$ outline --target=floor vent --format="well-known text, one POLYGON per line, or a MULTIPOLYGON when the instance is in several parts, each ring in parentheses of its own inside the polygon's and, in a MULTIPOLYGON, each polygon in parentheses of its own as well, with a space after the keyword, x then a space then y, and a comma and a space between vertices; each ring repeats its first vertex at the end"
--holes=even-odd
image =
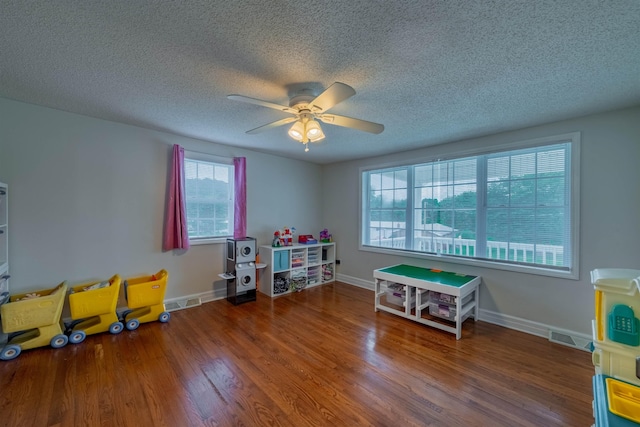
POLYGON ((576 348, 581 350, 588 351, 592 351, 592 342, 589 340, 584 338, 571 335, 568 333, 555 330, 549 330, 549 340, 552 342, 576 348))
POLYGON ((202 304, 201 300, 198 296, 193 298, 182 300, 177 300, 169 302, 165 304, 165 309, 169 312, 187 308, 198 306, 202 304))

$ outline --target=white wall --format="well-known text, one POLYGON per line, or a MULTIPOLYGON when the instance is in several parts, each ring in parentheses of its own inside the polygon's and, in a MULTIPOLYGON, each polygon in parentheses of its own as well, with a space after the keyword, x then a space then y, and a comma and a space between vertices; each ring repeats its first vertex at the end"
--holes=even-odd
POLYGON ((543 324, 590 336, 594 307, 593 289, 589 274, 592 269, 610 267, 640 269, 640 111, 639 107, 500 134, 376 158, 334 164, 324 169, 323 219, 336 239, 338 257, 342 262, 337 271, 339 277, 364 286, 373 286, 372 270, 402 262, 483 276, 480 304, 484 314, 515 327, 522 321, 523 331, 543 324), (358 249, 359 212, 358 201, 360 167, 412 159, 426 158, 436 155, 566 133, 581 131, 581 186, 580 279, 576 281, 463 265, 365 252, 358 249))
POLYGON ((295 227, 300 234, 317 233, 322 227, 319 197, 308 197, 322 192, 321 166, 227 146, 68 113, 0 98, 0 181, 9 184, 10 255, 11 293, 50 288, 64 280, 72 284, 105 279, 116 273, 125 278, 167 269, 170 275, 166 299, 214 291, 218 297, 226 294, 225 283, 216 276, 223 271, 224 244, 192 246, 188 251, 161 252, 167 179, 172 145, 179 144, 187 149, 228 157, 245 156, 247 160, 248 235, 258 238, 258 244, 270 244, 275 229, 285 226, 295 227))
POLYGON ((387 156, 320 167, 312 164, 87 117, 0 98, 0 181, 10 184, 10 268, 12 293, 47 288, 67 279, 71 284, 106 278, 115 273, 128 277, 168 269, 170 276, 167 299, 210 292, 223 297, 226 285, 216 276, 223 270, 224 245, 194 246, 186 252, 161 252, 167 173, 173 143, 192 150, 223 156, 246 156, 248 168, 248 234, 257 237, 259 244, 270 244, 273 231, 286 225, 296 227, 299 233, 317 235, 319 230, 327 226, 337 242, 338 276, 359 284, 372 285, 372 270, 401 262, 426 265, 424 260, 358 251, 359 206, 359 167, 523 140, 578 131, 582 134, 580 280, 574 281, 441 262, 432 266, 483 276, 481 311, 505 317, 512 327, 520 320, 529 325, 538 323, 590 335, 590 321, 593 316, 593 292, 588 271, 598 267, 640 268, 640 107, 387 156))

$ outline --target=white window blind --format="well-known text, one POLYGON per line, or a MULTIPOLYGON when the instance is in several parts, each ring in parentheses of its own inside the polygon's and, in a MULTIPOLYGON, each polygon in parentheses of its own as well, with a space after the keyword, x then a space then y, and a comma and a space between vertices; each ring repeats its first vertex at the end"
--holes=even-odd
POLYGON ((578 187, 572 178, 572 150, 578 142, 575 137, 536 144, 527 144, 525 148, 500 151, 448 159, 362 171, 362 218, 361 249, 373 248, 432 256, 447 256, 452 261, 464 259, 503 265, 524 266, 548 270, 573 272, 577 263, 574 253, 577 212, 571 204, 578 187))
POLYGON ((185 152, 184 170, 185 174, 185 185, 188 232, 190 240, 196 240, 227 237, 233 235, 234 175, 234 169, 232 164, 220 163, 213 161, 214 157, 204 156, 193 153, 185 152))

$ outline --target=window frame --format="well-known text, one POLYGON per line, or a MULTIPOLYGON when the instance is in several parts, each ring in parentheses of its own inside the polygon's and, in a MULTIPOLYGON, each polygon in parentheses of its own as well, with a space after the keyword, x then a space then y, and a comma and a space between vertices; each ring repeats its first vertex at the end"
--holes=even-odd
MULTIPOLYGON (((229 202, 229 208, 231 215, 231 221, 233 221, 234 217, 235 179, 235 170, 233 160, 233 158, 218 156, 211 154, 192 151, 185 149, 184 152, 184 162, 183 166, 186 174, 186 161, 189 160, 199 161, 213 164, 214 165, 221 165, 230 166, 231 173, 229 182, 231 199, 229 202)), ((230 228, 231 234, 223 236, 207 237, 189 237, 189 242, 191 246, 211 244, 219 244, 226 243, 227 238, 232 237, 233 233, 233 222, 230 228)), ((186 175, 185 177, 185 213, 188 222, 187 196, 186 181, 186 175)))
MULTIPOLYGON (((579 236, 580 224, 580 145, 581 135, 579 131, 564 134, 487 146, 482 148, 459 151, 451 151, 444 154, 430 156, 416 159, 359 167, 359 216, 358 247, 360 251, 415 258, 432 261, 445 262, 502 270, 568 279, 579 280, 580 242, 579 236), (366 196, 365 191, 368 187, 369 183, 363 181, 365 173, 385 169, 411 166, 438 161, 449 161, 473 156, 492 155, 503 152, 537 148, 562 143, 569 143, 570 169, 566 169, 566 178, 570 181, 568 185, 569 192, 566 196, 570 205, 569 214, 571 223, 569 229, 570 255, 571 267, 567 270, 562 270, 540 266, 520 264, 480 258, 453 256, 443 253, 434 254, 412 250, 387 248, 366 245, 362 242, 365 236, 365 216, 366 196)), ((477 194, 479 204, 484 202, 486 190, 477 194)), ((409 225, 413 213, 413 206, 409 206, 411 212, 406 220, 409 225)), ((406 193, 414 193, 413 182, 406 193)), ((407 204, 413 205, 413 195, 407 204)))

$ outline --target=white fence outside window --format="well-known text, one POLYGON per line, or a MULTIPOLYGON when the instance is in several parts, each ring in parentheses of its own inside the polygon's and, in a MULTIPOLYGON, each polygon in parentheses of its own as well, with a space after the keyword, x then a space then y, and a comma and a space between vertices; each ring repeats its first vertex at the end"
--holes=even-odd
MULTIPOLYGON (((515 261, 524 261, 534 259, 540 264, 554 266, 563 266, 564 250, 563 246, 551 245, 501 242, 497 241, 487 241, 485 258, 496 260, 515 261)), ((449 254, 468 256, 472 254, 479 256, 476 252, 476 241, 471 239, 430 237, 414 237, 414 250, 421 252, 449 254)), ((371 242, 372 246, 384 248, 405 249, 405 238, 383 238, 371 242)))

